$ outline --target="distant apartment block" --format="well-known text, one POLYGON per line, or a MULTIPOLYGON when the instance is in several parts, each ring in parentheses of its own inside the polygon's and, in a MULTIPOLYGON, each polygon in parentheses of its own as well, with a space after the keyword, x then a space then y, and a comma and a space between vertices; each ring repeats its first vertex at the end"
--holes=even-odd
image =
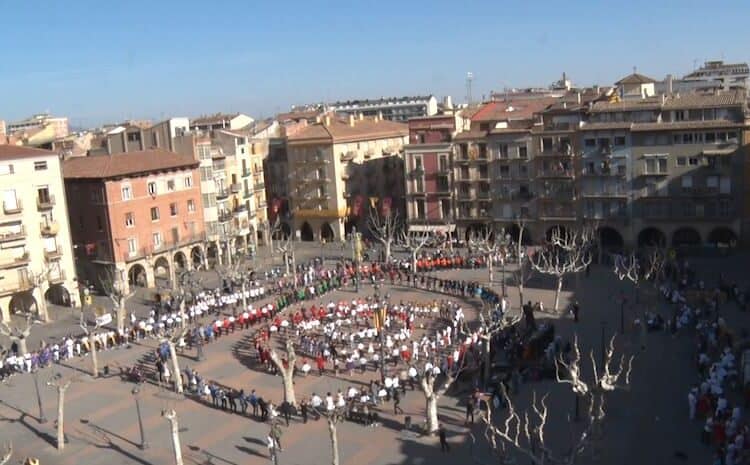
POLYGON ((246 127, 253 123, 254 119, 249 116, 240 113, 228 114, 218 113, 213 115, 203 116, 194 119, 190 121, 190 128, 194 130, 208 131, 220 129, 234 130, 238 130, 246 127))
POLYGON ((0 145, 0 189, 2 193, 2 206, 0 226, 0 317, 7 322, 11 314, 30 312, 43 320, 47 319, 45 302, 51 302, 64 305, 79 303, 79 299, 70 230, 60 161, 56 153, 27 147, 0 145))
POLYGON ((405 122, 411 118, 435 115, 438 111, 438 103, 435 96, 430 95, 428 96, 413 96, 357 100, 335 102, 328 105, 328 109, 337 113, 348 115, 355 115, 362 114, 367 117, 374 117, 378 115, 383 119, 393 121, 405 122))
POLYGON ((127 289, 133 286, 154 286, 156 279, 174 282, 180 270, 188 270, 203 264, 206 256, 205 243, 206 239, 198 171, 199 162, 192 157, 159 150, 140 151, 107 156, 79 157, 64 161, 63 168, 73 241, 75 245, 79 278, 99 287, 102 277, 113 276, 117 283, 127 289))

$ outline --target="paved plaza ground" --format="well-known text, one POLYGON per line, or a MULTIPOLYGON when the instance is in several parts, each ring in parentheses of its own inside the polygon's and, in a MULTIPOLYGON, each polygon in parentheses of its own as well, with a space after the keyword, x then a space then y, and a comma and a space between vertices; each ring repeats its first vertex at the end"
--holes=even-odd
MULTIPOLYGON (((0 387, 0 442, 12 440, 15 451, 13 464, 28 456, 39 457, 42 464, 86 464, 90 465, 173 464, 169 424, 161 415, 162 409, 175 408, 179 417, 184 457, 187 464, 243 465, 269 462, 264 439, 270 427, 252 419, 215 410, 188 397, 182 398, 148 383, 143 386, 140 399, 148 450, 139 450, 139 432, 131 383, 122 382, 115 374, 95 380, 82 374, 80 382, 72 384, 66 396, 65 424, 69 442, 61 455, 53 446, 56 394, 44 384, 57 370, 65 376, 88 371, 88 359, 78 359, 39 372, 38 381, 47 422, 40 424, 33 376, 19 374, 0 387)), ((693 361, 694 339, 691 333, 649 333, 645 351, 641 351, 641 335, 627 324, 625 336, 618 337, 617 346, 636 355, 631 390, 611 395, 600 462, 614 465, 687 463, 674 455, 678 451, 688 456, 688 464, 709 464, 710 451, 698 442, 699 425, 687 422, 687 388, 698 379, 693 361)), ((440 415, 447 428, 452 451, 442 455, 436 438, 416 436, 402 432, 404 415, 384 415, 383 426, 374 429, 345 422, 339 429, 341 464, 365 465, 497 463, 486 445, 481 424, 465 427, 463 398, 447 396, 440 401, 440 415)), ((581 303, 581 321, 576 325, 567 317, 555 321, 558 332, 564 339, 578 333, 582 350, 599 352, 602 332, 608 337, 620 328, 619 292, 628 288, 615 277, 609 268, 594 266, 589 277, 581 277, 574 296, 575 282, 571 282, 563 297, 563 303, 574 297, 581 303)), ((254 389, 275 403, 282 399, 281 378, 248 368, 237 351, 249 347, 248 331, 239 331, 205 347, 206 361, 196 362, 191 351, 181 358, 181 368, 192 366, 206 379, 237 388, 254 389)), ((295 420, 282 437, 281 464, 316 465, 330 463, 330 442, 325 421, 302 424, 295 420)), ((563 448, 578 425, 567 422, 575 402, 569 387, 545 382, 524 384, 515 401, 518 408, 526 408, 532 391, 550 392, 550 442, 563 448)), ((697 260, 695 266, 711 286, 721 270, 745 287, 749 284, 742 273, 743 257, 697 260)), ((297 379, 297 397, 343 389, 364 379, 355 379, 311 376, 297 379)), ((35 347, 41 337, 49 339, 68 333, 76 333, 77 314, 68 309, 53 310, 56 322, 36 329, 29 347, 35 347)), ((130 365, 156 346, 156 341, 146 340, 127 348, 100 353, 100 366, 130 365)), ((424 421, 424 396, 418 391, 408 392, 401 404, 416 425, 424 421)), ((551 283, 536 279, 525 292, 531 301, 543 300, 548 308, 553 302, 551 283)), ((435 298, 424 292, 398 286, 384 286, 394 300, 425 300, 435 298)), ((736 328, 748 327, 748 317, 729 304, 721 312, 736 328)), ((461 279, 487 280, 486 269, 436 273, 461 279)), ((355 298, 372 293, 372 288, 366 285, 358 295, 350 289, 337 292, 323 301, 355 298)), ((146 312, 149 293, 144 292, 135 297, 130 306, 146 312)), ((518 307, 516 287, 507 286, 513 307, 518 307)), ((627 306, 626 321, 631 322, 636 312, 627 306)), ((495 288, 500 289, 500 272, 496 272, 495 288)), ((344 252, 328 251, 328 258, 344 252)), ((269 257, 258 260, 269 266, 269 257)), ((307 255, 319 255, 317 248, 307 255)), ((368 377, 375 378, 376 372, 368 372, 368 377)))

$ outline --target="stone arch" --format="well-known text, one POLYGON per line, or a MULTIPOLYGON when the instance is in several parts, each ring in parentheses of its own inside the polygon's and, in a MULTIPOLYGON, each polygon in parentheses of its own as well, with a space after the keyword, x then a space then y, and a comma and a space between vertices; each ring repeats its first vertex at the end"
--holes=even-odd
POLYGON ((561 235, 565 235, 567 233, 567 229, 564 226, 560 225, 551 225, 547 230, 545 234, 545 239, 546 241, 550 241, 552 237, 553 234, 558 233, 561 235))
POLYGON ((334 241, 335 237, 335 234, 332 227, 331 227, 329 223, 323 223, 321 226, 321 230, 320 232, 322 241, 323 240, 324 240, 329 243, 334 241))
POLYGON ((185 255, 182 251, 179 251, 174 254, 173 258, 173 262, 176 270, 183 270, 187 269, 188 263, 187 259, 185 255))
POLYGON ((353 233, 357 225, 356 221, 348 217, 344 223, 345 236, 348 237, 353 233))
POLYGON ((717 246, 728 247, 735 247, 737 243, 738 239, 736 234, 730 228, 724 227, 717 227, 712 230, 709 234, 707 240, 708 243, 717 246))
POLYGON ((70 294, 63 284, 53 284, 49 286, 44 295, 45 300, 51 303, 56 305, 69 306, 71 301, 70 294))
POLYGON ((168 259, 163 256, 159 256, 155 261, 153 266, 154 270, 154 277, 167 278, 168 280, 170 273, 170 265, 168 259))
POLYGON ((201 247, 196 245, 197 246, 192 247, 190 251, 190 255, 192 263, 194 268, 200 267, 203 263, 203 251, 201 247))
POLYGON ((36 299, 33 295, 33 290, 28 290, 26 291, 18 292, 12 295, 9 304, 9 314, 29 314, 38 315, 38 305, 36 299))
POLYGON ((300 230, 300 236, 302 241, 313 241, 314 239, 314 234, 313 229, 309 223, 308 222, 304 222, 301 227, 300 230))
POLYGON ((672 238, 672 247, 695 246, 699 246, 701 243, 701 237, 699 232, 695 229, 691 227, 683 227, 674 231, 672 238))
MULTIPOLYGON (((517 244, 519 240, 520 228, 518 224, 513 224, 505 228, 508 235, 510 235, 513 242, 517 244)), ((521 244, 525 246, 531 245, 533 241, 532 238, 532 234, 528 226, 525 226, 523 232, 523 236, 521 239, 521 244)))
POLYGON ((647 227, 640 231, 638 235, 638 247, 665 247, 667 243, 667 238, 665 234, 660 229, 653 227, 647 227))
POLYGON ((607 226, 598 227, 597 233, 599 244, 604 251, 618 251, 623 249, 624 245, 624 240, 622 235, 615 228, 607 226))
POLYGON ((216 243, 212 241, 207 247, 206 254, 207 262, 214 264, 218 261, 219 253, 219 249, 216 243))
POLYGON ((134 286, 146 287, 147 283, 147 275, 146 270, 144 266, 140 264, 133 264, 129 269, 127 274, 128 278, 128 282, 131 287, 134 286))

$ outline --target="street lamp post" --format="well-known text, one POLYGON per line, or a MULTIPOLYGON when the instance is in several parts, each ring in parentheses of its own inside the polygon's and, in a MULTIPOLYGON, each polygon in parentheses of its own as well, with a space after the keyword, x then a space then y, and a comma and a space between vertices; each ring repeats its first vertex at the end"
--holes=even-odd
POLYGON ((136 385, 131 392, 135 400, 137 415, 138 422, 140 435, 140 444, 138 445, 139 449, 144 450, 148 448, 148 444, 145 440, 145 438, 142 420, 139 399, 140 388, 136 385))

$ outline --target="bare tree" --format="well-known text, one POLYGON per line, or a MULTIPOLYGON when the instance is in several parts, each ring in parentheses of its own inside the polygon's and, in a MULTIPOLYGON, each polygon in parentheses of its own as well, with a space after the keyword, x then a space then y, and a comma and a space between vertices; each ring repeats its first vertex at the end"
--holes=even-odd
POLYGON ((615 255, 613 271, 620 281, 628 281, 632 283, 634 287, 635 300, 638 301, 640 283, 660 277, 664 267, 665 259, 663 252, 657 248, 653 248, 644 256, 640 257, 634 252, 624 255, 615 255))
POLYGON ((241 255, 231 262, 223 265, 216 265, 215 270, 221 279, 232 285, 239 284, 241 288, 243 308, 247 308, 247 298, 245 294, 250 274, 248 267, 247 259, 245 255, 241 255))
POLYGON ((172 366, 175 392, 182 395, 184 392, 180 368, 176 348, 177 344, 181 343, 183 339, 189 331, 189 328, 185 327, 171 336, 164 339, 163 341, 168 345, 170 353, 170 358, 172 366))
POLYGON ((468 244, 470 248, 479 252, 485 257, 488 269, 488 278, 490 285, 494 280, 494 258, 502 249, 500 241, 496 240, 494 232, 492 228, 488 228, 482 231, 477 231, 473 232, 469 235, 468 244))
POLYGON ((271 348, 270 355, 271 360, 274 364, 281 375, 284 389, 284 396, 286 401, 292 406, 296 406, 296 400, 293 377, 294 378, 296 359, 296 354, 293 342, 291 338, 287 337, 285 342, 286 358, 286 366, 274 347, 271 348))
POLYGON ((58 451, 62 452, 65 444, 64 425, 64 411, 65 393, 72 383, 79 380, 76 378, 65 379, 59 373, 54 376, 52 380, 48 381, 47 385, 55 389, 58 395, 58 404, 57 431, 56 443, 58 451))
POLYGON ((557 228, 553 230, 548 243, 531 258, 531 266, 540 273, 554 276, 557 280, 554 305, 554 312, 559 313, 559 300, 564 278, 570 274, 584 271, 591 262, 591 255, 590 251, 591 239, 590 230, 584 229, 577 231, 565 231, 557 228))
POLYGON ((526 252, 523 244, 523 240, 527 225, 527 219, 519 217, 515 223, 518 227, 519 230, 518 239, 515 245, 516 246, 517 268, 513 274, 517 286, 519 297, 519 306, 523 306, 524 298, 524 290, 526 285, 533 275, 534 270, 530 262, 530 258, 526 252))
MULTIPOLYGON (((88 342, 92 365, 91 370, 91 377, 97 378, 99 373, 98 368, 98 363, 96 343, 96 333, 100 327, 100 322, 96 317, 94 325, 90 327, 90 324, 84 316, 83 309, 80 314, 79 327, 83 330, 88 342)), ((97 309, 95 312, 95 316, 99 316, 103 313, 102 309, 97 309)))
POLYGON ((174 409, 170 409, 162 411, 162 416, 169 421, 171 428, 171 433, 173 446, 173 450, 175 458, 175 465, 183 465, 183 462, 181 446, 179 434, 179 427, 177 415, 174 409))
POLYGON ((384 251, 384 258, 385 262, 390 262, 392 246, 398 238, 398 234, 403 228, 403 224, 400 218, 397 210, 390 210, 387 215, 381 215, 377 208, 370 208, 368 220, 368 228, 375 238, 383 245, 384 251))
POLYGON ((280 238, 276 242, 276 251, 281 254, 284 262, 285 270, 285 274, 290 274, 290 260, 292 270, 293 278, 296 284, 296 268, 295 247, 294 238, 292 234, 284 236, 281 226, 280 218, 277 217, 276 221, 271 227, 271 234, 279 234, 280 238))
POLYGON ((39 323, 39 320, 34 320, 31 315, 27 315, 25 322, 25 327, 21 328, 16 326, 11 326, 6 322, 0 322, 0 334, 9 338, 11 343, 16 342, 18 346, 18 354, 22 356, 26 355, 28 351, 27 346, 27 340, 33 325, 39 323))
POLYGON ((429 434, 435 434, 438 430, 439 426, 438 413, 438 401, 453 384, 457 380, 461 370, 451 373, 449 369, 447 373, 443 373, 438 369, 433 368, 433 370, 427 370, 421 375, 420 383, 426 402, 426 432, 429 434))
POLYGON ((336 407, 332 410, 320 410, 320 414, 326 418, 331 442, 332 452, 332 465, 339 465, 340 461, 339 456, 337 429, 338 424, 344 422, 346 418, 346 411, 345 407, 336 407))
POLYGON ((120 333, 124 331, 127 314, 125 306, 126 302, 135 294, 135 289, 125 293, 125 284, 117 275, 117 270, 108 267, 104 269, 104 273, 100 274, 98 279, 101 287, 112 302, 115 310, 117 331, 120 333))
POLYGON ((603 355, 603 363, 598 367, 592 350, 590 354, 593 375, 593 379, 588 383, 581 378, 581 356, 577 339, 574 339, 573 356, 569 362, 565 362, 561 356, 556 360, 557 376, 558 382, 570 384, 574 394, 588 401, 588 410, 582 431, 576 432, 572 444, 562 453, 555 453, 547 443, 545 436, 549 413, 546 394, 539 399, 534 391, 531 404, 531 412, 518 412, 503 385, 501 389, 509 410, 506 419, 497 425, 492 416, 492 409, 488 404, 482 416, 486 426, 485 436, 493 449, 503 453, 506 445, 531 459, 531 464, 542 465, 573 465, 583 452, 592 446, 597 435, 601 435, 601 427, 606 414, 606 395, 614 390, 629 388, 633 357, 619 356, 619 362, 614 362, 614 337, 611 338, 608 348, 603 355))
POLYGON ((415 234, 410 234, 405 231, 401 235, 400 241, 403 247, 409 251, 411 255, 411 271, 416 274, 417 270, 417 261, 419 254, 423 248, 427 246, 434 237, 432 233, 426 231, 415 234))
POLYGON ((13 453, 13 449, 12 442, 8 441, 5 447, 5 451, 0 459, 0 465, 4 465, 8 463, 9 462, 11 458, 13 453))
POLYGON ((49 317, 45 295, 45 285, 47 285, 49 281, 49 274, 50 270, 48 266, 43 266, 39 272, 28 272, 28 278, 30 282, 34 287, 34 289, 39 289, 40 293, 40 299, 36 302, 38 317, 41 321, 49 321, 49 317))

